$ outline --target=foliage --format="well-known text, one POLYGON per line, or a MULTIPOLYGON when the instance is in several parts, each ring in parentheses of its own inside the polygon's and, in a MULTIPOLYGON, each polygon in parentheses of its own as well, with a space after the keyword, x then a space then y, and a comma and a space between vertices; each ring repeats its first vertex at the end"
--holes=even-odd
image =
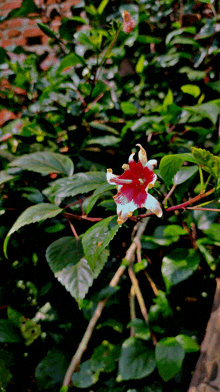
MULTIPOLYGON (((131 391, 187 391, 210 312, 215 284, 213 279, 219 275, 219 253, 220 143, 219 139, 220 87, 218 68, 220 49, 219 23, 220 8, 211 1, 177 3, 171 0, 129 2, 85 0, 72 8, 73 17, 62 19, 58 33, 54 32, 49 23, 37 23, 47 37, 58 61, 45 70, 42 65, 46 55, 38 55, 19 46, 0 49, 0 108, 12 111, 17 118, 4 123, 0 131, 1 185, 0 213, 1 217, 0 237, 2 246, 0 288, 0 390, 14 392, 19 384, 23 391, 34 390, 47 391, 68 391, 68 386, 62 385, 68 366, 77 347, 87 348, 77 372, 71 375, 71 382, 77 389, 126 392, 131 391), (164 208, 162 220, 143 210, 138 210, 120 227, 116 221, 115 187, 106 182, 106 168, 118 174, 132 151, 137 152, 135 144, 141 144, 147 151, 149 158, 159 160, 158 180, 151 192, 164 208), (130 245, 135 234, 134 226, 147 217, 149 221, 141 241, 132 242, 137 248, 137 260, 129 260, 130 245), (88 321, 100 316, 105 303, 106 307, 88 345, 79 345, 88 321), (129 34, 122 30, 122 11, 129 12, 133 21, 129 34), (138 279, 143 302, 130 284, 131 271, 138 279), (115 286, 114 281, 119 266, 121 271, 129 270, 115 286), (142 319, 144 302, 148 313, 142 319)), ((21 7, 10 12, 6 19, 26 16, 39 11, 33 1, 23 0, 21 7)))

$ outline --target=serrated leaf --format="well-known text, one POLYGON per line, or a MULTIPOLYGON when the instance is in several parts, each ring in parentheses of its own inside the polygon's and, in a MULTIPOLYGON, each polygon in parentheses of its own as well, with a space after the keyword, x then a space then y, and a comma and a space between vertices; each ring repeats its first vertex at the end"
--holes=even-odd
POLYGON ((115 187, 116 186, 108 184, 103 184, 97 187, 90 200, 86 208, 86 213, 88 214, 91 210, 99 198, 103 193, 115 188, 115 187))
POLYGON ((209 173, 217 180, 220 178, 220 157, 216 156, 212 154, 208 151, 203 149, 193 147, 192 149, 192 153, 194 157, 196 162, 201 168, 209 173))
POLYGON ((14 166, 19 167, 25 170, 28 170, 44 174, 55 173, 64 174, 70 176, 73 174, 73 164, 72 160, 68 157, 61 154, 51 152, 39 152, 21 156, 10 163, 10 166, 14 166))
POLYGON ((83 64, 84 62, 82 58, 81 60, 81 57, 76 55, 75 53, 72 53, 68 55, 61 61, 57 70, 57 74, 61 73, 62 72, 67 68, 74 66, 78 64, 83 64))
POLYGON ((52 186, 47 190, 50 196, 55 196, 61 200, 65 198, 65 197, 74 196, 78 194, 85 193, 89 192, 95 189, 100 185, 106 183, 106 174, 102 172, 88 172, 86 173, 79 173, 75 174, 70 178, 66 178, 60 179, 54 182, 52 186))
POLYGON ((62 209, 53 204, 47 203, 41 203, 36 205, 35 205, 28 208, 20 215, 8 233, 6 238, 4 242, 4 251, 6 255, 7 245, 7 244, 11 235, 22 227, 29 224, 34 223, 55 217, 57 215, 62 212, 62 209))
POLYGON ((117 223, 117 216, 111 216, 99 222, 94 225, 88 230, 86 232, 83 236, 82 241, 86 259, 87 259, 89 264, 93 270, 95 269, 99 258, 104 250, 106 248, 117 232, 120 226, 117 223))
POLYGON ((168 337, 170 338, 165 338, 161 340, 157 343, 155 353, 158 370, 160 375, 165 382, 171 379, 178 373, 181 368, 185 353, 183 348, 181 344, 173 337, 168 337))
POLYGON ((184 154, 173 154, 165 156, 161 159, 159 167, 160 174, 166 184, 167 185, 171 184, 175 175, 180 169, 185 161, 193 162, 194 163, 195 161, 192 155, 187 153, 182 153, 184 154))
POLYGON ((70 264, 74 266, 83 258, 84 252, 82 246, 81 240, 73 237, 63 237, 53 242, 47 249, 46 252, 46 258, 53 272, 54 273, 58 272, 64 268, 65 268, 70 264))
POLYGON ((169 292, 171 287, 183 281, 193 274, 193 273, 198 267, 200 262, 200 258, 198 253, 193 249, 178 248, 173 250, 170 254, 164 257, 162 263, 162 273, 164 281, 166 286, 167 292, 169 292))
POLYGON ((9 320, 0 319, 0 342, 5 343, 9 343, 20 342, 21 340, 21 335, 19 329, 14 327, 14 324, 9 320))
POLYGON ((86 145, 92 145, 97 144, 102 146, 103 147, 109 146, 113 146, 120 142, 120 138, 112 135, 105 135, 107 136, 93 138, 89 139, 86 143, 86 145))
POLYGON ((194 166, 185 167, 181 167, 181 168, 175 175, 173 181, 174 184, 179 185, 186 181, 195 174, 198 170, 198 166, 194 165, 194 166))
POLYGON ((219 113, 220 113, 220 101, 219 99, 217 100, 210 101, 208 102, 200 105, 196 105, 191 107, 186 106, 185 105, 184 110, 186 110, 190 113, 194 114, 198 114, 202 116, 202 118, 209 118, 211 122, 215 125, 217 121, 219 113))
POLYGON ((51 30, 48 26, 43 23, 37 23, 38 27, 43 31, 43 33, 49 37, 54 39, 54 38, 56 39, 57 37, 53 30, 51 30))
POLYGON ((136 379, 140 379, 147 376, 152 373, 155 368, 155 364, 154 353, 152 349, 147 345, 137 339, 133 337, 129 337, 123 344, 121 354, 119 360, 119 370, 117 378, 117 381, 136 379))
POLYGON ((62 382, 65 375, 68 364, 68 359, 66 353, 60 351, 53 349, 48 352, 45 358, 38 364, 35 375, 37 384, 39 391, 43 391, 54 388, 57 383, 58 385, 62 382))
POLYGON ((109 253, 106 250, 99 256, 96 268, 92 271, 85 257, 83 257, 83 251, 80 237, 78 241, 72 237, 64 237, 57 240, 48 247, 46 253, 46 258, 57 279, 76 300, 80 304, 81 301, 85 296, 94 279, 98 276, 106 261, 109 253))
POLYGON ((87 360, 81 364, 79 372, 73 374, 72 379, 73 385, 78 388, 83 388, 81 389, 87 388, 94 384, 98 381, 100 372, 102 370, 97 370, 93 368, 91 360, 87 360))
POLYGON ((195 352, 199 351, 200 347, 198 343, 193 339, 190 336, 182 334, 177 336, 176 336, 175 340, 176 339, 178 343, 180 343, 186 353, 195 352))

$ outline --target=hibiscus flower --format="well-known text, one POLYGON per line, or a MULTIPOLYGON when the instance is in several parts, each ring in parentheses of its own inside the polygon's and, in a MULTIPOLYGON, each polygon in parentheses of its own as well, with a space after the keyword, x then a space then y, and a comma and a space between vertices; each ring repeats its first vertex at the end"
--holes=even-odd
POLYGON ((144 207, 154 213, 160 218, 162 215, 162 210, 159 203, 152 195, 148 193, 148 189, 152 188, 155 184, 157 177, 153 170, 157 163, 155 159, 147 161, 147 154, 143 147, 139 144, 136 145, 140 148, 138 155, 139 160, 137 164, 134 159, 135 153, 132 153, 129 158, 129 163, 122 166, 124 173, 119 176, 113 174, 112 169, 107 169, 107 181, 111 184, 116 184, 118 192, 114 197, 117 206, 118 224, 124 223, 128 218, 132 216, 134 210, 144 207))

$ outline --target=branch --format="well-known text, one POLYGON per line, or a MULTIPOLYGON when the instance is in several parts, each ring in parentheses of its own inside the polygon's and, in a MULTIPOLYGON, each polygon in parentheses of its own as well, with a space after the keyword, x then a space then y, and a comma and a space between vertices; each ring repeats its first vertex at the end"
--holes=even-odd
POLYGON ((193 198, 185 202, 178 205, 167 208, 166 211, 171 211, 179 209, 185 209, 188 205, 192 204, 201 199, 205 197, 210 195, 210 194, 214 193, 215 189, 214 188, 210 190, 209 191, 202 194, 200 194, 193 198))
MULTIPOLYGON (((68 386, 70 383, 74 371, 79 364, 81 360, 83 354, 87 347, 93 331, 97 322, 100 317, 108 298, 106 298, 99 302, 95 311, 89 323, 82 339, 74 356, 73 357, 71 362, 68 368, 63 382, 63 386, 68 386)), ((127 250, 125 259, 116 272, 114 276, 109 285, 109 286, 114 287, 116 286, 120 278, 123 274, 125 270, 127 265, 133 261, 137 245, 135 241, 134 241, 127 250)), ((139 222, 136 227, 137 227, 137 233, 135 238, 140 240, 148 222, 148 219, 146 219, 142 222, 139 222)))

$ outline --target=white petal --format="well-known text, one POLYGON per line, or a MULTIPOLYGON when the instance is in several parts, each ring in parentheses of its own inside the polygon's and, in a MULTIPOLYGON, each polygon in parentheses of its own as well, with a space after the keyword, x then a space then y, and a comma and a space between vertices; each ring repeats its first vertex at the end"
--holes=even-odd
POLYGON ((136 153, 131 153, 129 157, 128 163, 129 162, 133 162, 134 160, 134 158, 133 158, 135 154, 136 153))
POLYGON ((133 211, 137 209, 137 207, 132 200, 131 202, 130 202, 123 204, 117 204, 117 208, 118 222, 120 224, 124 223, 128 218, 132 216, 133 211))
POLYGON ((156 167, 157 165, 157 160, 153 159, 151 160, 149 160, 145 166, 146 167, 147 167, 151 170, 153 171, 155 165, 156 167))
POLYGON ((154 213, 159 217, 162 217, 163 213, 159 203, 156 198, 155 198, 150 194, 148 192, 146 201, 144 205, 145 208, 148 209, 154 213))
POLYGON ((113 174, 112 169, 107 169, 107 171, 106 178, 108 183, 112 184, 114 183, 110 180, 115 180, 113 179, 118 177, 117 176, 113 174))

